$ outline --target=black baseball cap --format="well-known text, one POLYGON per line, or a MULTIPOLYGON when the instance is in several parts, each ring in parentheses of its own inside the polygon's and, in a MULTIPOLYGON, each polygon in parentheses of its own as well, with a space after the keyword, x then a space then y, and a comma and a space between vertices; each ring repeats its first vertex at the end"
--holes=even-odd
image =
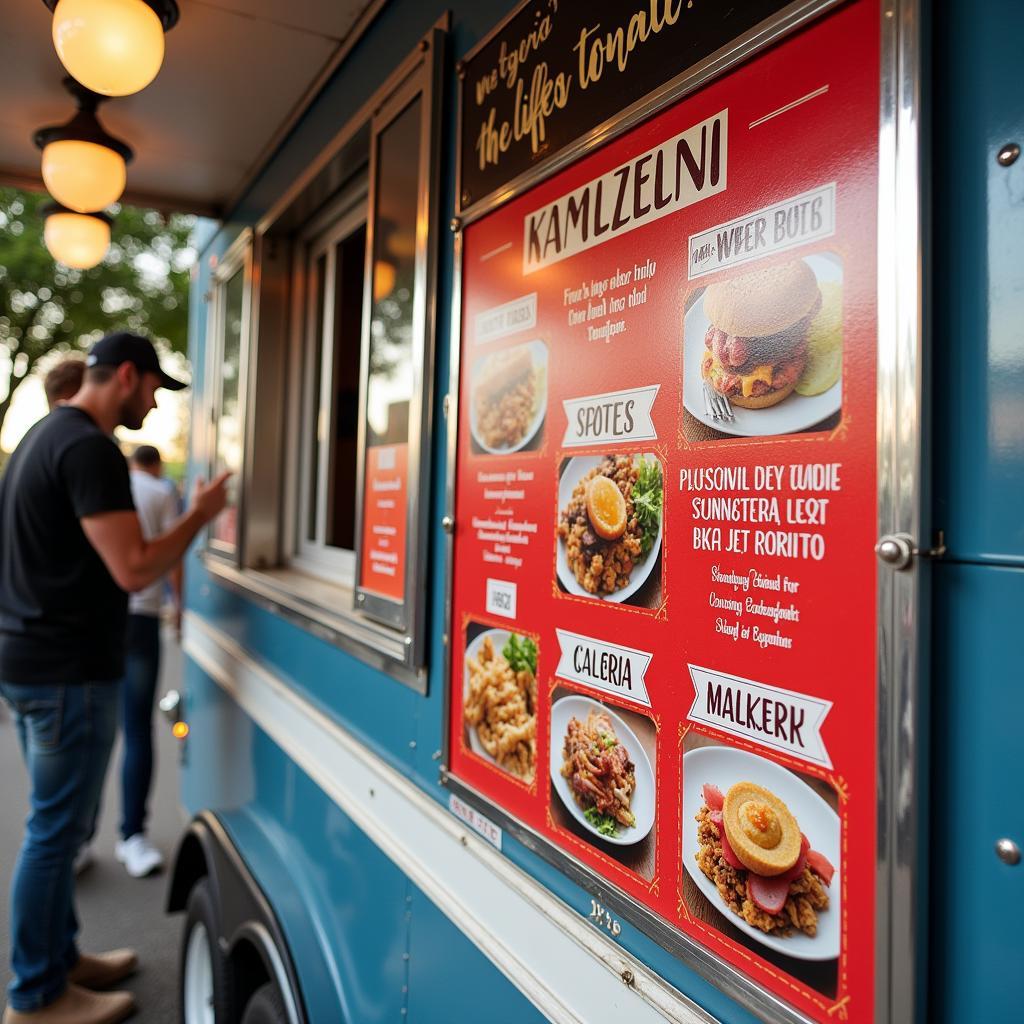
POLYGON ((149 372, 156 374, 160 379, 160 387, 175 391, 185 389, 186 384, 170 376, 162 370, 156 350, 150 340, 142 336, 128 332, 116 332, 105 336, 95 343, 91 349, 86 361, 87 367, 102 365, 118 366, 126 362, 132 362, 141 373, 149 372))

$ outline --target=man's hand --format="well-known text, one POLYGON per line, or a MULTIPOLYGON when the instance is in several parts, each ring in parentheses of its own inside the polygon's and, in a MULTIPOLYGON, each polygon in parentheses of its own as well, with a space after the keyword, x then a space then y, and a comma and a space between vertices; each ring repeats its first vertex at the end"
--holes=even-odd
POLYGON ((228 497, 226 484, 228 479, 232 475, 230 471, 224 471, 208 484, 200 476, 195 483, 191 507, 202 515, 204 520, 208 522, 217 516, 226 506, 228 497))

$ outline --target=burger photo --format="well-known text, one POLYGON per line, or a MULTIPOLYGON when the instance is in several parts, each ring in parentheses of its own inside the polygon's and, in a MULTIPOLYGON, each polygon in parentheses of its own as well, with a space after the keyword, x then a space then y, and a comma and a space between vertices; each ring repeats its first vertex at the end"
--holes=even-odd
POLYGON ((802 258, 772 264, 707 287, 704 296, 704 311, 710 324, 705 337, 705 349, 701 363, 701 375, 704 381, 733 404, 742 408, 761 409, 776 405, 792 393, 804 374, 808 361, 808 330, 822 306, 822 295, 814 272, 802 258))

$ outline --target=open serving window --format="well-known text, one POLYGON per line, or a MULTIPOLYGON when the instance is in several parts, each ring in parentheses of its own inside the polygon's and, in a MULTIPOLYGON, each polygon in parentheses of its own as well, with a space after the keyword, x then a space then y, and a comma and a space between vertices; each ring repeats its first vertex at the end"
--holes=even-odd
POLYGON ((874 548, 884 533, 920 538, 920 325, 916 4, 881 1, 624 6, 600 3, 523 4, 461 64, 458 356, 452 379, 450 514, 449 716, 443 780, 457 796, 567 872, 593 897, 580 910, 604 929, 621 915, 768 1022, 913 1020, 914 844, 914 793, 918 568, 879 567, 874 548), (682 72, 668 82, 652 78, 668 67, 682 72))
POLYGON ((239 496, 215 525, 210 547, 207 565, 223 583, 272 608, 411 687, 426 689, 424 594, 415 584, 425 571, 427 527, 421 495, 429 478, 438 198, 437 178, 446 18, 442 18, 357 110, 254 228, 245 232, 213 274, 210 338, 212 450, 220 464, 235 470, 239 496))

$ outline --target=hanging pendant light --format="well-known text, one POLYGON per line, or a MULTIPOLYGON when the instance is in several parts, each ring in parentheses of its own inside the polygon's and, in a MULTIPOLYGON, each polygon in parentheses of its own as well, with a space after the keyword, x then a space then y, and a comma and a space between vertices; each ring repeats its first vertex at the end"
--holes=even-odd
POLYGON ((126 164, 134 157, 131 148, 105 131, 96 115, 97 106, 105 98, 87 89, 70 77, 64 79, 64 87, 77 99, 78 111, 66 124, 40 129, 34 136, 35 143, 42 151, 42 178, 49 192, 57 202, 74 211, 86 213, 102 209, 117 201, 123 193, 126 182, 126 164))
POLYGON ((112 217, 102 213, 78 213, 55 203, 43 206, 40 211, 45 218, 44 231, 44 240, 48 250, 55 260, 73 269, 86 270, 97 265, 104 258, 110 243, 112 217))
POLYGON ((52 35, 55 48, 64 67, 75 79, 93 91, 109 96, 125 96, 139 91, 149 84, 159 72, 164 56, 164 34, 177 23, 179 12, 176 0, 42 0, 53 13, 52 35))

